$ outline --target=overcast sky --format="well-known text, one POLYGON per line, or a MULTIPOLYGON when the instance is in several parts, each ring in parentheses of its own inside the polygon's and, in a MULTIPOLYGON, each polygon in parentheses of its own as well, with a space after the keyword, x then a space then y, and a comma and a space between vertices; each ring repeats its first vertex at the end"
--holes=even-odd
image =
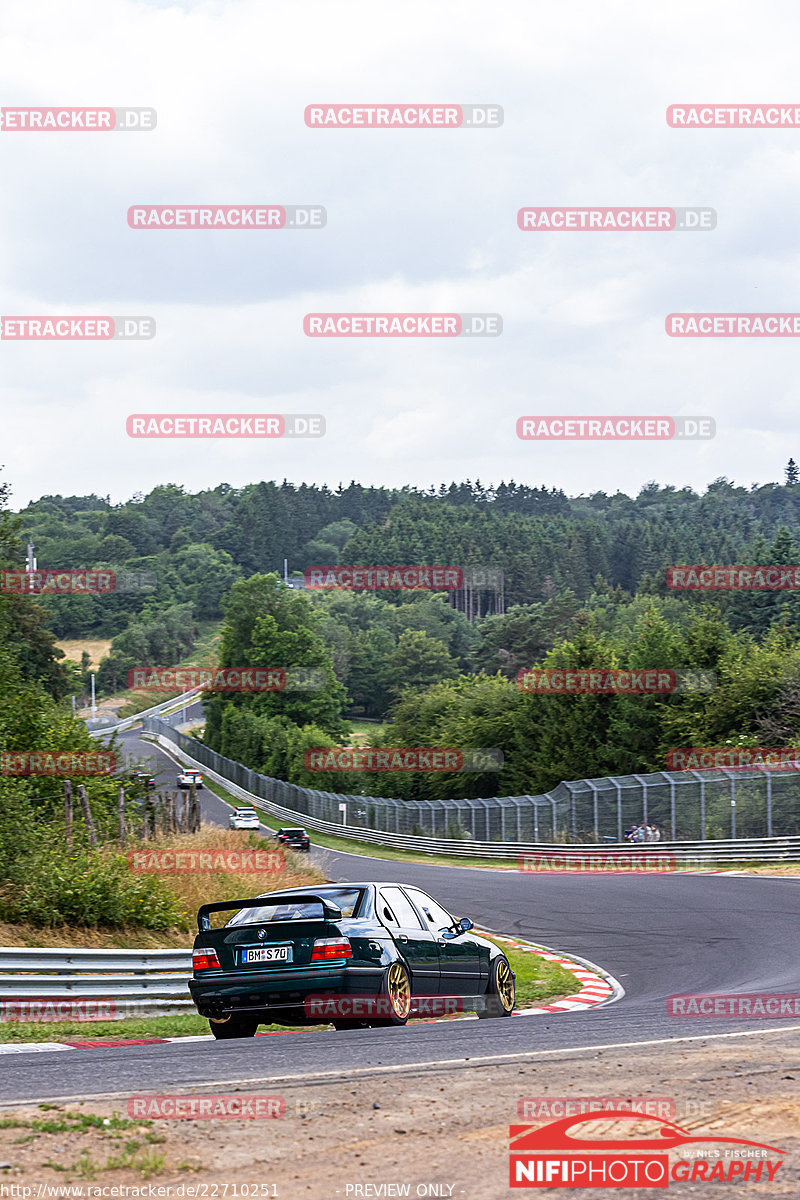
POLYGON ((3 106, 154 106, 159 116, 154 133, 1 133, 0 310, 3 315, 147 314, 158 322, 154 340, 101 344, 0 341, 0 459, 17 507, 45 493, 110 494, 114 502, 167 481, 197 489, 274 478, 321 483, 416 484, 465 479, 635 493, 648 479, 700 489, 720 474, 746 485, 780 479, 788 456, 800 457, 796 413, 799 339, 675 339, 663 327, 670 311, 799 312, 800 129, 669 129, 666 106, 682 102, 800 102, 797 51, 800 17, 790 0, 746 4, 677 0, 669 5, 506 0, 503 4, 255 0, 179 4, 145 0, 5 0, 0 31, 3 106), (530 443, 516 438, 516 419, 527 414, 711 415, 718 425, 714 440, 680 443, 530 443), (140 412, 321 413, 328 433, 320 440, 133 440, 125 433, 126 416, 140 412), (499 312, 505 332, 493 339, 311 339, 302 332, 306 312, 499 312), (711 205, 719 217, 714 232, 520 232, 516 211, 533 206, 711 205), (319 231, 133 230, 126 224, 129 205, 200 204, 323 204, 328 224, 319 231), (495 103, 505 109, 498 129, 310 129, 303 124, 306 104, 355 102, 495 103))

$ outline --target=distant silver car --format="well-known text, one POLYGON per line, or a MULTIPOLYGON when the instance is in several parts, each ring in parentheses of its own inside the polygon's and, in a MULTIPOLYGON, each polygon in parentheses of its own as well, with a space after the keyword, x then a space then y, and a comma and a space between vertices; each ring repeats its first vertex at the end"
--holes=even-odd
POLYGON ((181 772, 177 775, 177 786, 181 789, 189 789, 194 784, 195 788, 198 790, 203 788, 203 775, 198 771, 192 769, 181 772))
POLYGON ((251 807, 236 807, 230 815, 229 820, 229 827, 232 829, 243 829, 258 830, 260 827, 259 817, 255 809, 251 807))

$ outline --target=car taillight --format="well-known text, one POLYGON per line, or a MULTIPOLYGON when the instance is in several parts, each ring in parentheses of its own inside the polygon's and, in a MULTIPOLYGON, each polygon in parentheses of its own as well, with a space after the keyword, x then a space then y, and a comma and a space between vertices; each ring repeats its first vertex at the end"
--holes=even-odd
POLYGON ((193 950, 193 967, 194 971, 212 969, 221 969, 221 965, 216 950, 212 948, 198 948, 193 950))
POLYGON ((315 939, 312 951, 311 962, 327 961, 344 958, 352 958, 353 954, 350 942, 347 938, 328 938, 324 939, 315 939))

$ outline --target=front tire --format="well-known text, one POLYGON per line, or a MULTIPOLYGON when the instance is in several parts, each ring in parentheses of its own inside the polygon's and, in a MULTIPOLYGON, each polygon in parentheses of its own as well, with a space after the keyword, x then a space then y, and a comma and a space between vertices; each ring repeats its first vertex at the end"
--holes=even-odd
POLYGON ((509 1016, 513 1011, 515 1003, 515 977, 506 958, 498 955, 490 964, 490 976, 486 994, 485 1007, 477 1013, 479 1019, 497 1018, 509 1016))
POLYGON ((378 998, 390 1010, 387 1017, 373 1020, 369 1023, 374 1027, 383 1027, 405 1025, 410 1017, 412 995, 409 975, 404 963, 398 960, 390 964, 384 976, 378 998))
POLYGON ((258 1026, 258 1021, 253 1018, 234 1015, 220 1021, 216 1021, 209 1018, 209 1026, 214 1037, 219 1040, 225 1040, 240 1038, 254 1037, 258 1026))

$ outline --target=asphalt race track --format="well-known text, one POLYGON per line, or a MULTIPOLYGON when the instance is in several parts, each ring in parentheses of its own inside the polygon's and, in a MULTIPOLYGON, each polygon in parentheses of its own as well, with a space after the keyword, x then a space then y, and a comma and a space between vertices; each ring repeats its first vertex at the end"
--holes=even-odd
MULTIPOLYGON (((101 1096, 173 1088, 248 1086, 281 1080, 324 1076, 492 1060, 672 1039, 740 1034, 755 1036, 768 1030, 799 1027, 797 1019, 670 1018, 666 1013, 665 997, 679 993, 800 993, 800 879, 717 875, 605 876, 525 876, 514 871, 403 864, 329 851, 313 852, 331 880, 405 880, 425 888, 459 916, 467 915, 483 928, 522 936, 590 960, 612 974, 626 989, 623 999, 585 1013, 563 1013, 487 1021, 468 1020, 359 1031, 320 1031, 231 1042, 202 1041, 86 1050, 23 1052, 0 1056, 0 1102, 101 1096)), ((131 731, 121 736, 127 753, 155 758, 169 784, 176 769, 169 757, 131 731)), ((227 805, 206 792, 203 803, 206 819, 226 823, 227 805)))

